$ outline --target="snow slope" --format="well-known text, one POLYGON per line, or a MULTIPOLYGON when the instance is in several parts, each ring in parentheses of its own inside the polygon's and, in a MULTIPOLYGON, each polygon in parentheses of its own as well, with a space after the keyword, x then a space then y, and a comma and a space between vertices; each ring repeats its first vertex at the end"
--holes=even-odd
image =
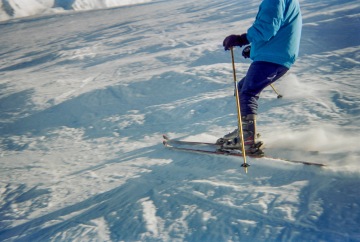
POLYGON ((79 11, 99 9, 110 8, 128 5, 140 4, 150 2, 153 0, 0 0, 0 21, 31 16, 36 15, 40 15, 58 13, 72 11, 79 11))
MULTIPOLYGON (((229 34, 244 32, 254 19, 260 1, 182 1, 171 0, 126 7, 13 20, 0 23, 0 166, 0 241, 360 241, 360 197, 358 190, 360 179, 359 151, 360 111, 359 83, 360 43, 360 2, 336 0, 301 0, 304 24, 300 58, 289 74, 275 85, 285 98, 279 100, 269 87, 261 94, 258 127, 270 155, 325 163, 327 167, 322 169, 262 159, 247 159, 251 165, 247 174, 242 170, 240 158, 217 157, 176 152, 163 148, 161 136, 163 132, 182 139, 212 141, 237 126, 230 53, 222 50, 222 39, 229 34)), ((240 58, 240 51, 236 51, 237 75, 243 77, 250 62, 240 58)))

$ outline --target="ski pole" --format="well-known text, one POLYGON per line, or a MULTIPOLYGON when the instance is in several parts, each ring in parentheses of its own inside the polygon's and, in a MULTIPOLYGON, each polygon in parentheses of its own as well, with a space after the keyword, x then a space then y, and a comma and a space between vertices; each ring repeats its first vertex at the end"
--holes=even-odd
POLYGON ((247 168, 249 165, 246 161, 246 156, 245 149, 243 132, 242 125, 241 115, 240 100, 239 96, 237 83, 236 76, 235 64, 234 57, 234 53, 233 48, 230 48, 231 52, 232 63, 233 73, 233 77, 235 85, 235 89, 237 108, 238 120, 238 124, 239 136, 241 140, 242 153, 243 159, 243 164, 240 166, 244 167, 246 174, 247 172, 247 168))
POLYGON ((278 93, 274 86, 271 84, 270 85, 274 91, 277 95, 277 97, 278 99, 284 97, 282 95, 278 93))

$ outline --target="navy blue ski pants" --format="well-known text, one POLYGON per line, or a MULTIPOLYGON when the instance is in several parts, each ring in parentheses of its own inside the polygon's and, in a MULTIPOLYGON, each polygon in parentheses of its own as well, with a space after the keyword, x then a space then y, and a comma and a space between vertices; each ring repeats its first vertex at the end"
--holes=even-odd
POLYGON ((277 80, 285 74, 289 69, 281 65, 273 63, 261 61, 254 61, 250 66, 246 75, 238 84, 238 89, 240 100, 241 115, 245 116, 249 114, 257 114, 258 105, 258 101, 261 91, 266 87, 277 80))

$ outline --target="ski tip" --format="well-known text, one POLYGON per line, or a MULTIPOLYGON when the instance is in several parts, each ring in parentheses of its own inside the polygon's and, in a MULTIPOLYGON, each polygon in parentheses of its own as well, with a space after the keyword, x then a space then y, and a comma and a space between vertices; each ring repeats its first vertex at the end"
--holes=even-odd
POLYGON ((164 140, 163 143, 164 146, 167 147, 173 147, 166 141, 168 140, 164 140))

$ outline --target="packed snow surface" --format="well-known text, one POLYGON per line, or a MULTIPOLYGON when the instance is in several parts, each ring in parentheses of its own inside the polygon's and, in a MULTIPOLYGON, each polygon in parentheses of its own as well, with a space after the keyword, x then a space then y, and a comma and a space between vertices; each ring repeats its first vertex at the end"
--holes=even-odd
POLYGON ((153 2, 155 0, 0 0, 0 21, 37 15, 51 14, 58 13, 65 13, 69 11, 79 11, 99 9, 110 8, 129 5, 140 4, 149 2, 153 2))
MULTIPOLYGON (((162 147, 162 134, 181 139, 212 142, 237 126, 236 108, 233 92, 234 86, 230 53, 223 50, 222 41, 227 35, 245 32, 256 16, 260 0, 226 1, 211 0, 201 1, 186 0, 150 1, 90 1, 2 0, 0 14, 0 116, 0 241, 360 241, 360 147, 359 143, 360 123, 360 0, 301 0, 304 25, 299 59, 288 74, 273 86, 284 96, 280 100, 271 88, 266 88, 260 98, 258 129, 269 156, 323 163, 325 168, 304 166, 266 158, 246 160, 251 165, 246 174, 242 167, 242 158, 212 156, 173 151, 162 147), (129 4, 143 2, 137 5, 118 7, 120 2, 129 4)), ((241 49, 235 49, 237 77, 243 77, 251 61, 241 59, 241 49)))

